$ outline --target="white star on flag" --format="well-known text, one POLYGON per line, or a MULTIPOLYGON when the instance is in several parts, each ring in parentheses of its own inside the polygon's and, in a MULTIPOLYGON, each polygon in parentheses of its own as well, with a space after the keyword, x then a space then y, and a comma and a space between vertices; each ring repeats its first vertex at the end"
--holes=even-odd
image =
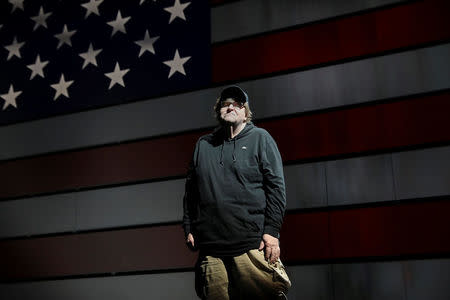
POLYGON ((16 8, 18 8, 22 10, 23 12, 24 8, 23 4, 24 0, 8 0, 9 3, 13 5, 11 12, 12 13, 14 12, 16 8))
POLYGON ((91 0, 88 2, 80 5, 82 6, 87 10, 86 12, 85 19, 92 13, 99 15, 98 6, 104 1, 102 0, 91 0))
POLYGON ((56 90, 55 95, 53 100, 56 100, 60 95, 64 95, 65 97, 69 98, 69 95, 67 89, 74 81, 65 81, 64 74, 62 74, 60 78, 60 79, 59 83, 53 84, 52 83, 51 87, 56 90))
POLYGON ((56 34, 53 36, 59 40, 58 42, 57 49, 59 49, 62 45, 66 44, 70 46, 72 46, 71 40, 72 34, 73 36, 76 32, 76 30, 70 31, 68 31, 67 26, 68 25, 64 25, 63 30, 60 34, 56 34))
POLYGON ((138 57, 142 57, 140 56, 146 51, 148 51, 154 54, 155 54, 154 46, 153 45, 159 38, 159 36, 153 37, 151 38, 150 39, 148 29, 145 34, 144 39, 139 41, 135 41, 135 43, 141 47, 138 57))
POLYGON ((129 21, 130 17, 128 17, 122 18, 120 10, 119 10, 117 14, 116 19, 113 21, 107 22, 107 24, 113 27, 113 31, 112 32, 111 37, 118 31, 123 32, 121 33, 126 33, 125 24, 126 23, 129 21))
POLYGON ((107 73, 105 73, 105 76, 109 77, 111 80, 110 84, 108 89, 110 89, 117 83, 125 87, 125 85, 123 79, 124 75, 129 72, 129 69, 125 69, 121 70, 118 62, 116 62, 115 68, 113 72, 107 73))
POLYGON ((34 64, 27 65, 27 66, 32 72, 30 79, 32 79, 37 75, 38 75, 44 78, 43 68, 48 64, 48 61, 44 61, 42 62, 40 61, 40 57, 38 54, 36 60, 34 64))
POLYGON ((162 62, 171 68, 170 69, 168 77, 169 79, 175 72, 179 72, 182 74, 186 76, 186 75, 183 64, 184 65, 191 57, 190 56, 186 57, 180 58, 179 54, 178 49, 176 49, 175 54, 173 60, 166 61, 162 62))
POLYGON ((18 43, 16 37, 14 37, 12 44, 11 44, 7 46, 3 46, 9 51, 8 55, 7 60, 10 60, 11 57, 14 56, 21 58, 20 49, 25 43, 26 42, 22 42, 18 43))
POLYGON ((3 110, 4 110, 10 105, 15 106, 13 107, 17 108, 16 98, 23 92, 21 91, 14 92, 13 86, 11 83, 9 90, 10 91, 6 94, 4 94, 0 95, 0 97, 4 99, 5 101, 4 105, 3 106, 3 110))
POLYGON ((102 51, 102 49, 94 50, 91 42, 90 44, 87 52, 81 53, 78 55, 81 56, 84 60, 84 62, 82 68, 83 70, 89 63, 95 65, 93 66, 97 66, 96 56, 102 51))
POLYGON ((36 23, 34 26, 33 31, 34 31, 40 26, 44 26, 42 27, 48 28, 47 26, 46 19, 52 14, 51 12, 47 13, 44 13, 43 8, 41 5, 39 13, 37 16, 33 17, 31 17, 32 20, 36 22, 36 23))
POLYGON ((171 7, 167 7, 163 9, 167 11, 171 14, 170 17, 169 24, 176 18, 178 17, 184 20, 186 20, 186 18, 184 14, 184 9, 191 4, 189 2, 181 4, 179 0, 175 0, 174 5, 171 7))

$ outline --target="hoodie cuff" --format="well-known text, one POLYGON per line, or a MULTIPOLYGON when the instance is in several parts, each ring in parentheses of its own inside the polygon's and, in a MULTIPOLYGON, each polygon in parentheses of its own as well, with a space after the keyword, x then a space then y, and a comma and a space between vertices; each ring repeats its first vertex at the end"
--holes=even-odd
POLYGON ((264 229, 264 234, 268 234, 274 237, 279 239, 280 235, 279 233, 279 229, 269 225, 266 225, 264 229))
POLYGON ((184 224, 183 226, 185 237, 186 239, 188 235, 190 232, 191 234, 190 224, 184 224))

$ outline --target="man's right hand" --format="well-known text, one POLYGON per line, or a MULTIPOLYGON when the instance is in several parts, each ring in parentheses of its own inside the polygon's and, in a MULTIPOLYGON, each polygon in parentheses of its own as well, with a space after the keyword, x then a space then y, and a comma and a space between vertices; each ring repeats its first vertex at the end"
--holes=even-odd
POLYGON ((189 248, 191 249, 195 249, 195 244, 193 235, 190 232, 187 237, 186 242, 189 248))

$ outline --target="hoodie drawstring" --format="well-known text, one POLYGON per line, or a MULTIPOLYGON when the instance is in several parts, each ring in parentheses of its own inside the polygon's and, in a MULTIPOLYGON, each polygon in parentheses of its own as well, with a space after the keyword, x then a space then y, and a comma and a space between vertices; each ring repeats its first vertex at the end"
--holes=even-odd
POLYGON ((235 153, 236 147, 236 141, 234 138, 233 142, 234 140, 233 152, 232 156, 233 160, 233 163, 236 162, 236 157, 235 153))
POLYGON ((232 160, 234 164, 237 160, 236 151, 236 142, 237 138, 242 138, 242 137, 247 135, 248 133, 254 126, 252 122, 248 122, 246 125, 238 135, 238 136, 232 139, 226 139, 226 135, 223 127, 218 127, 214 130, 213 135, 215 138, 219 139, 223 143, 221 144, 220 157, 219 163, 223 168, 224 166, 224 160, 223 162, 224 154, 224 144, 229 141, 233 140, 233 147, 232 160))
POLYGON ((223 142, 221 146, 220 163, 219 161, 219 164, 223 167, 224 165, 223 160, 223 156, 224 142, 223 142))
MULTIPOLYGON (((223 159, 224 147, 224 143, 226 142, 223 142, 221 146, 220 160, 219 163, 223 168, 224 165, 223 159)), ((237 140, 233 139, 233 148, 232 159, 234 164, 236 161, 236 153, 235 155, 236 149, 236 141, 237 140)))

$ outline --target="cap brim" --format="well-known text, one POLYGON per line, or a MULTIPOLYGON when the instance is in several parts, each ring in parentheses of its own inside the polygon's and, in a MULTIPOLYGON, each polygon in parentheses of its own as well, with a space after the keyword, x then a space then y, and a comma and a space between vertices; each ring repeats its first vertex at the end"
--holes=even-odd
POLYGON ((227 99, 231 98, 238 102, 244 103, 248 101, 248 97, 246 93, 240 88, 237 86, 232 86, 225 88, 221 93, 220 100, 223 101, 227 99))

